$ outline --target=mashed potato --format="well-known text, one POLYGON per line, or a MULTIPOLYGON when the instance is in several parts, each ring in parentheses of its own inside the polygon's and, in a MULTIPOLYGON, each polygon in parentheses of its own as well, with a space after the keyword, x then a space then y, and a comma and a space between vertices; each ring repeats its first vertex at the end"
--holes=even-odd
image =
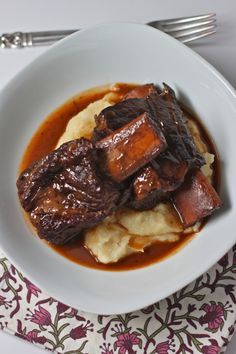
MULTIPOLYGON (((125 209, 117 211, 94 227, 86 231, 85 236, 85 246, 98 261, 102 263, 110 263, 119 261, 122 258, 133 253, 144 252, 144 249, 157 241, 162 242, 174 242, 178 241, 182 233, 190 233, 199 231, 200 223, 198 223, 192 227, 184 230, 175 211, 171 205, 167 203, 159 203, 156 207, 151 210, 145 211, 137 211, 125 209)), ((57 147, 68 141, 82 137, 90 137, 95 126, 94 116, 99 114, 101 110, 111 105, 116 101, 117 97, 115 92, 106 95, 101 99, 90 104, 82 111, 75 116, 71 118, 64 133, 58 141, 57 147)), ((212 178, 212 170, 211 165, 214 161, 214 156, 207 151, 207 146, 201 139, 200 133, 196 123, 192 121, 188 121, 188 125, 198 149, 200 153, 204 156, 206 163, 201 169, 211 182, 212 178)))
POLYGON ((68 123, 65 131, 57 143, 56 148, 60 147, 64 143, 81 137, 90 138, 92 132, 95 127, 95 123, 94 116, 100 113, 104 109, 116 102, 117 94, 112 92, 107 94, 101 99, 94 102, 90 104, 83 110, 73 117, 72 117, 68 123))
POLYGON ((159 203, 154 209, 146 211, 135 211, 127 209, 117 211, 113 215, 106 218, 103 222, 87 231, 85 238, 85 245, 90 251, 100 262, 105 263, 117 262, 120 259, 132 253, 143 252, 145 248, 157 241, 164 242, 175 242, 179 240, 179 233, 183 232, 183 229, 172 207, 166 203, 159 203))

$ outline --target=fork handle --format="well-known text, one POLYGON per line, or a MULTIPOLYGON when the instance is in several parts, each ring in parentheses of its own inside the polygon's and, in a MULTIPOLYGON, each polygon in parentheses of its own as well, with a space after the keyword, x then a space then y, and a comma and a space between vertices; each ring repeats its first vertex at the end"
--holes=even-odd
POLYGON ((0 47, 3 48, 22 48, 36 46, 43 46, 52 44, 57 41, 77 31, 78 31, 78 29, 76 30, 65 30, 49 31, 27 32, 22 32, 6 33, 0 36, 0 47))

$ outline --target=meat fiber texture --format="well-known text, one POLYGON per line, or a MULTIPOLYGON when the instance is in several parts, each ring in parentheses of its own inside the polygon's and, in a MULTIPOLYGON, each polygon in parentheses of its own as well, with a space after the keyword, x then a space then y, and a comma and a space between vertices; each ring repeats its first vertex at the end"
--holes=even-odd
POLYGON ((110 214, 114 209, 119 198, 119 193, 110 182, 105 179, 99 173, 96 162, 96 151, 92 142, 84 138, 81 138, 64 143, 60 147, 38 161, 21 174, 17 182, 18 192, 21 203, 24 209, 29 213, 31 221, 38 231, 38 235, 53 244, 62 244, 67 242, 75 236, 78 236, 83 230, 96 224, 110 214))

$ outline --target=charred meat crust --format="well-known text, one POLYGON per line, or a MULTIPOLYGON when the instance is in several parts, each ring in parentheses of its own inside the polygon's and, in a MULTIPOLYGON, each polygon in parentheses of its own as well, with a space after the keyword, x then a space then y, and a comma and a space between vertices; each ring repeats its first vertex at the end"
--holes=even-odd
POLYGON ((187 153, 189 156, 189 160, 188 160, 190 167, 198 168, 202 166, 205 162, 203 157, 198 153, 197 149, 191 134, 190 133, 187 126, 187 120, 180 107, 176 98, 175 93, 167 84, 163 83, 164 87, 161 97, 168 103, 168 109, 174 123, 178 131, 179 135, 182 139, 187 153))
POLYGON ((34 206, 35 199, 37 199, 37 196, 43 187, 49 185, 55 176, 55 175, 59 173, 64 169, 72 165, 79 164, 82 159, 90 152, 91 153, 93 148, 93 144, 89 141, 85 139, 81 139, 79 144, 75 141, 71 141, 70 144, 63 144, 61 147, 37 161, 22 173, 17 180, 17 184, 18 192, 20 199, 22 205, 26 211, 31 210, 34 206))
POLYGON ((40 237, 54 244, 63 244, 75 236, 81 233, 84 229, 94 225, 105 218, 115 208, 120 195, 119 191, 114 187, 112 183, 101 175, 97 167, 96 158, 96 151, 91 141, 82 138, 64 144, 59 148, 37 162, 31 167, 21 174, 17 182, 19 197, 23 208, 28 211, 33 224, 37 229, 40 237))

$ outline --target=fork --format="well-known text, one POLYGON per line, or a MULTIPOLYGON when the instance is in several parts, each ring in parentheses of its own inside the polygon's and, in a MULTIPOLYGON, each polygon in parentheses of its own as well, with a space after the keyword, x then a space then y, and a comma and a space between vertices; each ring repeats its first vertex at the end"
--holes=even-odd
MULTIPOLYGON (((216 14, 211 13, 202 15, 195 16, 161 20, 149 22, 145 24, 162 31, 170 35, 179 40, 183 43, 187 43, 210 35, 216 32, 216 14)), ((36 32, 18 32, 2 34, 0 37, 0 48, 21 48, 37 46, 44 46, 52 44, 57 41, 79 30, 75 29, 73 30, 42 31, 36 32)))

